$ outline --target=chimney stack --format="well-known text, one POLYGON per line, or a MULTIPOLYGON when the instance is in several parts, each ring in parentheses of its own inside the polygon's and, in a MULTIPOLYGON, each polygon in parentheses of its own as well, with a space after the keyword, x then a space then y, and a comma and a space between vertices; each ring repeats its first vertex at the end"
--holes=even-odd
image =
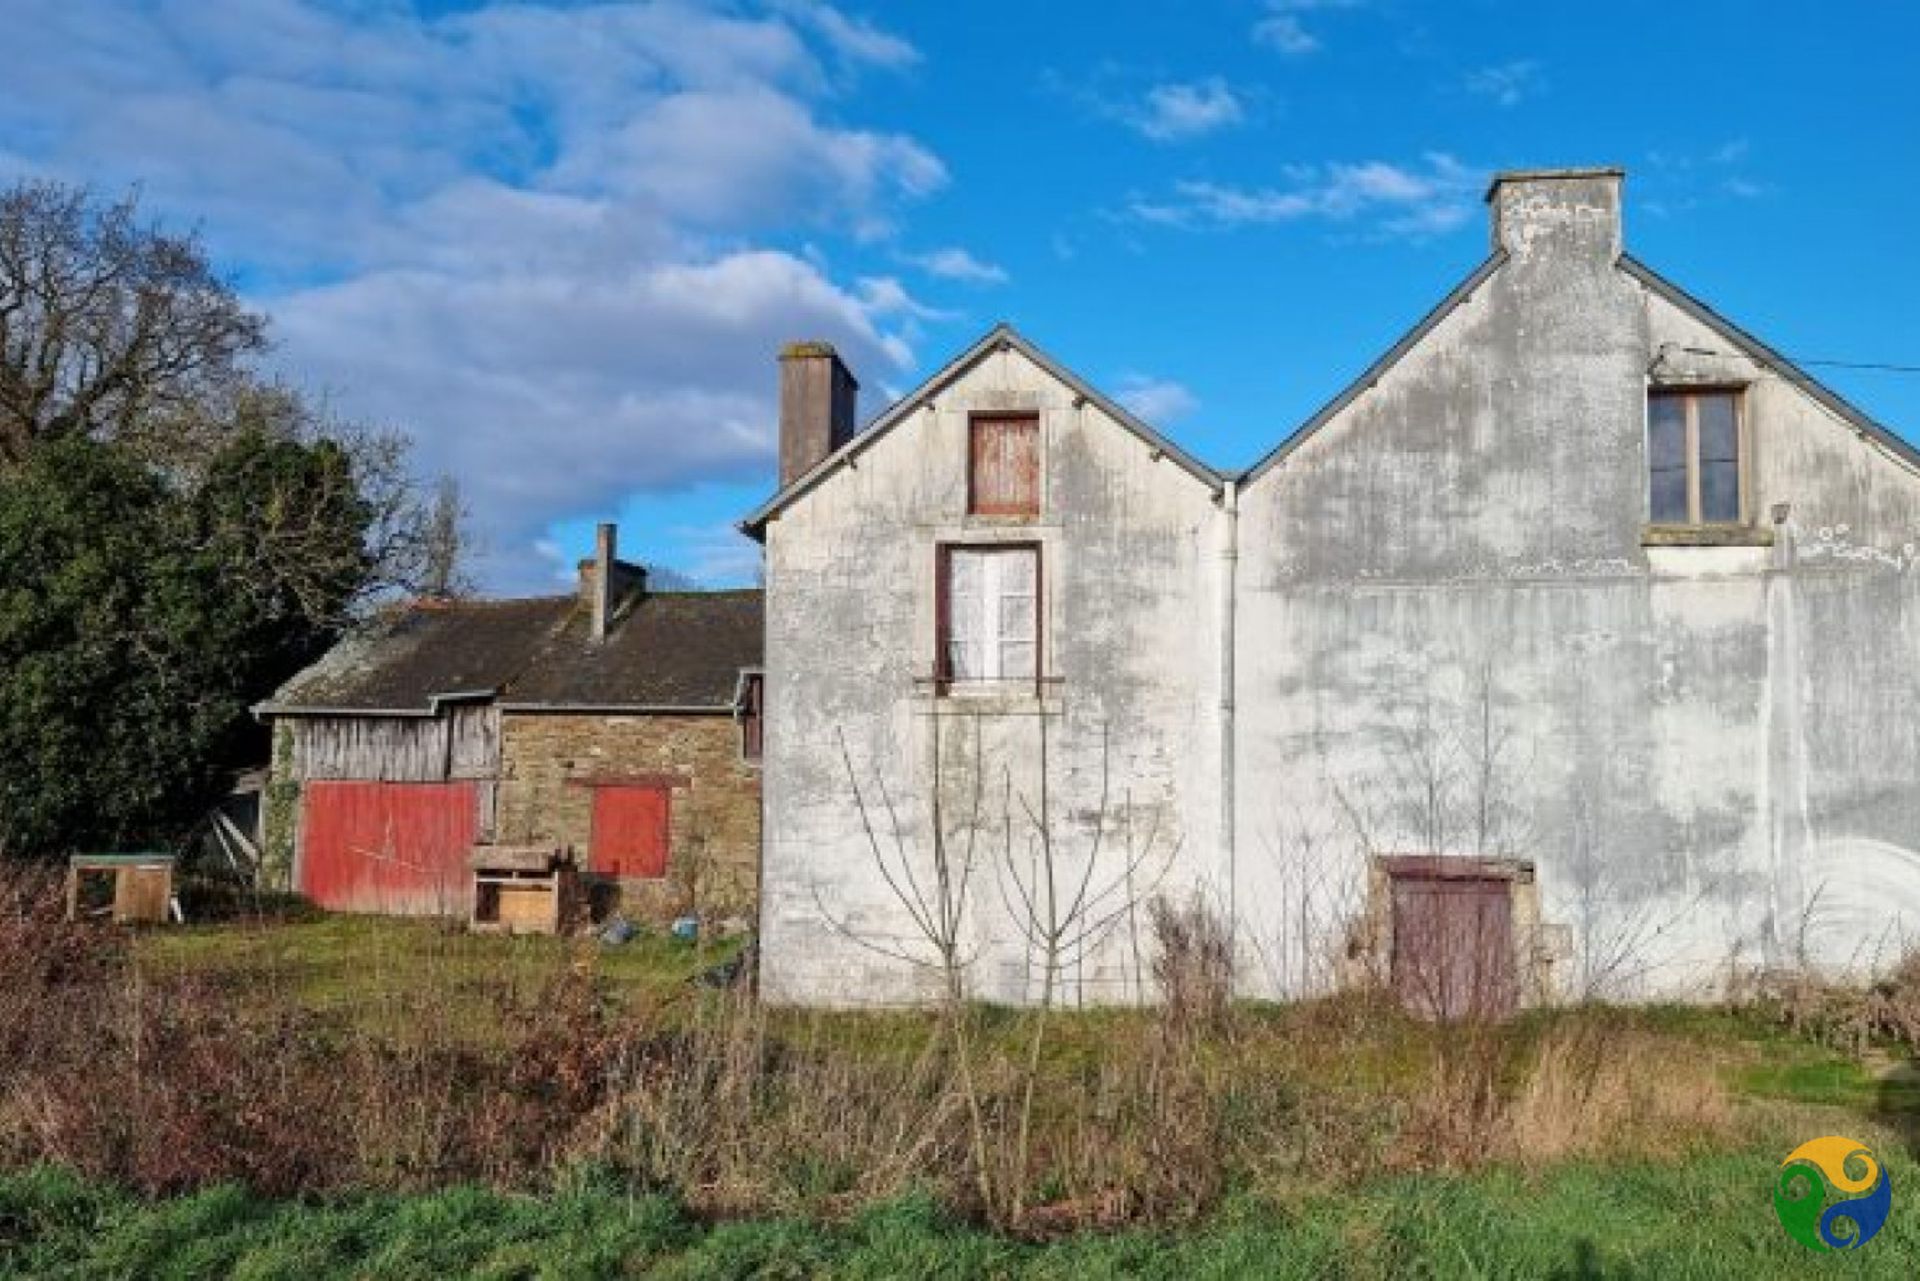
POLYGON ((853 437, 858 383, 829 342, 814 341, 788 343, 780 352, 780 486, 784 489, 853 437))
POLYGON ((590 637, 595 642, 604 641, 609 632, 612 620, 620 605, 629 594, 644 589, 646 571, 642 565, 617 560, 617 529, 613 523, 603 522, 597 526, 595 556, 579 563, 579 590, 590 617, 590 637))
POLYGON ((1572 168, 1505 172, 1495 175, 1485 198, 1490 207, 1493 245, 1519 260, 1543 257, 1600 259, 1608 267, 1622 254, 1621 200, 1624 171, 1618 168, 1572 168))

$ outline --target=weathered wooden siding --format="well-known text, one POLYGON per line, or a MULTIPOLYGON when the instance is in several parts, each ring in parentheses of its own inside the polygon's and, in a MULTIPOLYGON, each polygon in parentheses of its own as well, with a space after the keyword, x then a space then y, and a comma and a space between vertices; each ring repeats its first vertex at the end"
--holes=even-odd
POLYGON ((499 773, 499 711, 490 705, 455 707, 436 717, 356 716, 293 718, 294 747, 293 768, 299 780, 361 780, 403 782, 494 779, 499 773))

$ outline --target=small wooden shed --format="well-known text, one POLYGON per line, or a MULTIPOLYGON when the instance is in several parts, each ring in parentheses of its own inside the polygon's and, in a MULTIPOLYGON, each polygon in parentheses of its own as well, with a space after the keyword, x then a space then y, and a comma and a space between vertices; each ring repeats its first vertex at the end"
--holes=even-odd
POLYGON ((173 904, 174 855, 155 853, 77 854, 69 860, 66 890, 68 920, 81 919, 83 882, 89 878, 112 877, 111 919, 118 924, 165 924, 173 904))

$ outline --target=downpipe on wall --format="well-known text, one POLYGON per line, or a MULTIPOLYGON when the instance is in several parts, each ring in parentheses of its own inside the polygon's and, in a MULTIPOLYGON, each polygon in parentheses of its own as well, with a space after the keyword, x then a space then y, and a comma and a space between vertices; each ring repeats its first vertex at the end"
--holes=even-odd
POLYGON ((1219 845, 1226 878, 1226 900, 1230 955, 1236 955, 1238 939, 1235 786, 1235 702, 1236 603, 1238 546, 1237 519, 1238 480, 1226 479, 1220 497, 1221 518, 1218 529, 1219 587, 1218 645, 1219 649, 1220 790, 1219 845))

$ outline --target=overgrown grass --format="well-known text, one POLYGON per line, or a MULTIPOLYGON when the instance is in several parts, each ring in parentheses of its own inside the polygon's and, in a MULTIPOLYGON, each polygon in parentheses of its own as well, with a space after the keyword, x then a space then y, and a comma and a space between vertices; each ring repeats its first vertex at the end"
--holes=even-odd
MULTIPOLYGON (((493 1274, 860 1275, 1101 1272, 1233 1274, 1382 1275, 1763 1275, 1799 1250, 1772 1222, 1771 1172, 1789 1149, 1818 1134, 1850 1133, 1887 1155, 1897 1189, 1912 1187, 1913 1087, 1761 1012, 1583 1008, 1535 1013, 1507 1025, 1431 1026, 1366 993, 1292 1005, 1058 1011, 1033 1075, 1032 1144, 1020 1143, 1028 1015, 1003 1008, 964 1011, 979 1130, 971 1130, 954 1046, 934 1014, 773 1011, 687 981, 728 953, 653 936, 610 950, 592 942, 470 936, 432 923, 331 917, 126 934, 66 925, 11 890, 0 908, 0 1170, 55 1166, 0 1181, 0 1267, 95 1274, 408 1275, 493 1274)), ((1898 1217, 1884 1240, 1912 1240, 1912 1220, 1898 1217)))
POLYGON ((288 921, 238 922, 145 931, 137 936, 136 954, 143 970, 156 980, 191 978, 266 995, 319 1014, 341 1016, 368 1033, 394 1035, 419 1028, 415 1015, 422 1006, 434 1007, 452 1033, 471 1043, 498 1044, 511 1039, 512 1028, 502 1024, 503 997, 539 993, 570 967, 589 968, 623 1009, 639 1011, 686 999, 689 979, 737 953, 740 941, 686 942, 652 930, 619 947, 541 936, 475 935, 444 921, 338 915, 288 921))
MULTIPOLYGON (((48 1170, 0 1177, 0 1269, 19 1275, 296 1278, 581 1277, 1074 1277, 1123 1275, 1145 1277, 1393 1278, 1397 1277, 1754 1279, 1811 1275, 1906 1278, 1920 1252, 1920 1206, 1899 1198, 1883 1230, 1853 1256, 1813 1256, 1779 1229, 1770 1202, 1774 1160, 1759 1154, 1703 1156, 1680 1164, 1567 1165, 1537 1177, 1506 1170, 1391 1180, 1282 1205, 1238 1199, 1203 1226, 1179 1234, 1133 1231, 1030 1243, 982 1232, 955 1221, 930 1197, 910 1196, 871 1206, 838 1225, 789 1218, 704 1225, 663 1196, 632 1196, 607 1181, 583 1181, 540 1198, 513 1197, 468 1186, 415 1197, 360 1197, 318 1204, 264 1201, 228 1186, 153 1204, 48 1170)), ((1896 1188, 1914 1187, 1919 1168, 1897 1148, 1887 1159, 1896 1188)))

